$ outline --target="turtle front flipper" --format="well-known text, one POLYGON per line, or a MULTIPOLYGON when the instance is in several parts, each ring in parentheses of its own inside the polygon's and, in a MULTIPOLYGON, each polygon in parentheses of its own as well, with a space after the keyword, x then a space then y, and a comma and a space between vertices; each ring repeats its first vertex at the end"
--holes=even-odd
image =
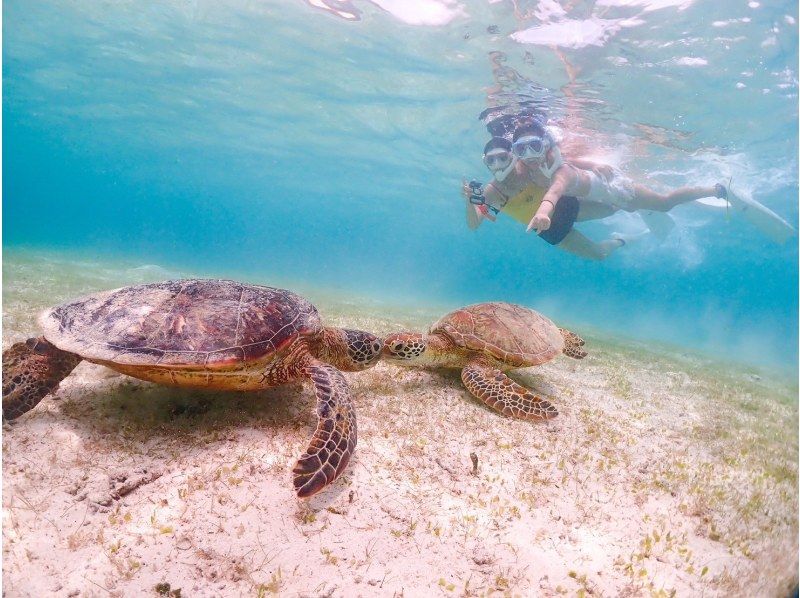
POLYGON ((463 369, 461 375, 462 381, 469 392, 493 409, 506 415, 521 419, 531 420, 550 419, 558 415, 556 408, 549 402, 535 395, 531 391, 510 379, 501 371, 482 359, 476 359, 466 365, 463 369))
POLYGON ((57 388, 59 384, 82 360, 80 356, 59 349, 42 337, 16 343, 3 353, 2 416, 4 420, 13 420, 33 408, 48 394, 57 388))
POLYGON ((347 465, 355 448, 357 440, 356 418, 349 387, 342 373, 332 366, 317 361, 313 361, 303 368, 303 373, 313 382, 317 399, 318 425, 308 447, 293 469, 294 477, 293 481, 298 497, 308 497, 316 493, 339 477, 347 465))
POLYGON ((564 344, 563 353, 568 356, 577 359, 582 359, 589 354, 581 348, 586 343, 583 339, 571 331, 559 327, 559 329, 564 339, 564 344))

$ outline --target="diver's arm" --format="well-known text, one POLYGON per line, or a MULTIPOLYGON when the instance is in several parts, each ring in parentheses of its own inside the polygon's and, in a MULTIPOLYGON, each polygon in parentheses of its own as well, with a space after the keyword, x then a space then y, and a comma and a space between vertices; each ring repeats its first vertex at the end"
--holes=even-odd
POLYGON ((538 233, 550 229, 551 217, 556 205, 561 197, 570 187, 576 177, 570 168, 565 165, 559 168, 554 175, 550 186, 542 198, 539 207, 527 226, 526 233, 535 229, 538 233))
POLYGON ((469 200, 466 200, 466 218, 468 227, 472 230, 474 230, 478 228, 482 222, 483 218, 482 214, 478 211, 477 207, 469 202, 469 200))

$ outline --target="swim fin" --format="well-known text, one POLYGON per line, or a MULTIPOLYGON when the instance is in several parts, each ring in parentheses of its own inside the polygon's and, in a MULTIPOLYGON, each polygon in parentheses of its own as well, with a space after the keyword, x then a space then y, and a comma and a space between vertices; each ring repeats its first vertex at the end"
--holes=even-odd
POLYGON ((667 213, 655 211, 639 211, 638 213, 652 234, 660 241, 664 241, 676 225, 672 217, 667 213))
POLYGON ((749 192, 734 193, 728 185, 727 190, 727 198, 733 208, 740 213, 752 224, 777 244, 783 244, 790 238, 796 235, 796 230, 786 221, 770 209, 752 198, 749 192))
POLYGON ((724 198, 709 197, 695 200, 693 203, 700 204, 708 207, 722 209, 726 209, 730 208, 730 203, 724 198))
POLYGON ((623 245, 629 245, 636 242, 640 241, 645 238, 649 235, 652 234, 651 231, 640 231, 642 232, 630 234, 628 233, 613 232, 611 235, 612 239, 620 240, 623 245))

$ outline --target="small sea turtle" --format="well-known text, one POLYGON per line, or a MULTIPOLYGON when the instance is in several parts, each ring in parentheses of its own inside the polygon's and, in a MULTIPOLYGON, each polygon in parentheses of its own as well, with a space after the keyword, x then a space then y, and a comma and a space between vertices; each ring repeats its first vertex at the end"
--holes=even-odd
POLYGON ((388 361, 409 366, 462 368, 461 378, 468 391, 490 407, 506 415, 531 420, 554 418, 558 413, 553 405, 507 377, 502 371, 542 364, 562 353, 576 359, 583 359, 587 353, 581 349, 585 342, 573 333, 560 328, 536 311, 517 305, 499 302, 492 302, 468 306, 445 315, 431 327, 427 335, 410 332, 393 333, 384 338, 383 355, 388 361))
POLYGON ((39 319, 44 335, 15 344, 3 353, 3 419, 14 419, 31 409, 57 386, 83 359, 137 378, 166 385, 227 390, 258 390, 305 378, 313 383, 317 399, 318 424, 310 444, 293 469, 295 488, 299 497, 309 497, 337 478, 345 468, 357 443, 356 418, 347 382, 339 370, 356 371, 371 367, 381 355, 381 340, 368 332, 324 327, 315 307, 302 297, 285 290, 224 280, 180 280, 126 287, 98 293, 46 310, 39 319))

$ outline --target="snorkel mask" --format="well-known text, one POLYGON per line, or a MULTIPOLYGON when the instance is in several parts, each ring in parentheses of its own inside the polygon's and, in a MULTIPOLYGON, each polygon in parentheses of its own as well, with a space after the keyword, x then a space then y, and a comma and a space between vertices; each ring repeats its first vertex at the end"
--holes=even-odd
POLYGON ((531 135, 527 135, 520 138, 512 144, 512 148, 513 154, 518 158, 526 162, 541 162, 544 158, 550 144, 548 138, 531 135))
POLYGON ((483 159, 484 163, 493 174, 495 179, 500 182, 504 181, 507 177, 514 169, 516 161, 514 156, 511 151, 512 147, 509 141, 501 137, 494 137, 485 145, 483 159))
POLYGON ((514 168, 515 164, 515 159, 511 152, 498 148, 484 155, 483 159, 484 163, 493 174, 495 179, 500 182, 504 181, 514 168))
POLYGON ((554 174, 564 163, 558 147, 549 133, 540 123, 519 127, 514 135, 516 139, 512 145, 512 153, 526 164, 536 166, 547 178, 551 178, 554 174), (553 162, 548 165, 548 151, 553 162))

